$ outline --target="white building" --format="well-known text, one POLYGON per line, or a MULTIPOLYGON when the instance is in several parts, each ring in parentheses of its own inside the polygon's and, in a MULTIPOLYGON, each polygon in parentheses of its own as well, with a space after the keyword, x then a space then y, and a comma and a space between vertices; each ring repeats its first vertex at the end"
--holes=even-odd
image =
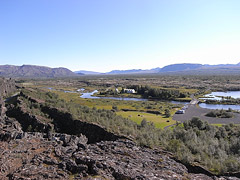
POLYGON ((115 89, 115 92, 118 93, 119 93, 119 91, 116 87, 115 89))

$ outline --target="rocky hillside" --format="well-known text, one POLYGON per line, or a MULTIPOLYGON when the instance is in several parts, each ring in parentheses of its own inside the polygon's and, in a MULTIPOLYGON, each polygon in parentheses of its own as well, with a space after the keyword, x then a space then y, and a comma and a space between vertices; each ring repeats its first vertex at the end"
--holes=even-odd
POLYGON ((0 78, 0 97, 5 97, 3 96, 11 95, 9 94, 13 92, 17 89, 16 88, 14 80, 10 79, 2 78, 0 78))
POLYGON ((5 105, 4 99, 5 97, 10 95, 14 92, 16 91, 15 81, 11 79, 0 78, 0 108, 1 106, 0 115, 1 117, 1 114, 4 114, 6 110, 5 105))
POLYGON ((7 65, 4 65, 0 66, 0 76, 9 77, 14 77, 39 78, 43 78, 62 77, 69 77, 75 76, 79 75, 75 73, 66 68, 52 68, 41 66, 27 65, 17 66, 7 65))
POLYGON ((15 139, 5 138, 1 138, 0 145, 0 154, 1 152, 0 166, 1 172, 0 179, 41 179, 77 179, 100 180, 107 179, 112 180, 116 179, 120 180, 127 179, 177 179, 213 179, 205 174, 196 174, 188 173, 188 169, 183 165, 171 159, 169 155, 162 151, 145 148, 141 148, 137 146, 132 142, 127 140, 105 141, 93 144, 86 144, 87 138, 84 136, 77 137, 64 134, 55 134, 50 138, 40 133, 23 133, 19 132, 15 139))
MULTIPOLYGON (((189 170, 182 164, 175 161, 168 152, 163 151, 160 149, 152 149, 140 147, 130 140, 123 139, 119 139, 115 141, 103 141, 96 143, 88 144, 86 136, 81 135, 77 136, 56 133, 52 134, 32 132, 26 132, 22 131, 21 126, 16 120, 1 117, 0 124, 0 152, 1 156, 0 161, 0 179, 4 180, 33 179, 77 179, 100 180, 107 179, 111 180, 134 179, 177 179, 202 179, 209 180, 219 178, 197 173, 189 173, 189 170)), ((222 180, 227 178, 221 177, 222 180)))
MULTIPOLYGON (((25 96, 21 94, 15 97, 17 101, 17 106, 9 105, 7 112, 3 111, 0 117, 0 179, 5 180, 34 179, 64 179, 109 180, 152 179, 177 179, 200 179, 208 180, 213 179, 239 179, 234 177, 215 177, 209 172, 200 167, 186 166, 181 163, 174 160, 172 154, 165 151, 160 148, 156 149, 152 149, 145 147, 140 147, 126 137, 113 134, 101 127, 87 122, 76 122, 67 115, 57 109, 44 107, 42 110, 48 114, 45 119, 38 114, 34 115, 29 112, 22 105, 28 102, 20 101, 20 96, 25 96), (71 132, 68 128, 72 128, 71 132), (65 126, 63 125, 65 119, 65 126)), ((40 99, 31 99, 31 97, 24 97, 31 102, 35 101, 41 103, 40 99)), ((2 102, 1 110, 6 109, 5 104, 2 102)), ((1 87, 8 87, 7 83, 1 87)), ((5 93, 9 95, 7 88, 5 93)))

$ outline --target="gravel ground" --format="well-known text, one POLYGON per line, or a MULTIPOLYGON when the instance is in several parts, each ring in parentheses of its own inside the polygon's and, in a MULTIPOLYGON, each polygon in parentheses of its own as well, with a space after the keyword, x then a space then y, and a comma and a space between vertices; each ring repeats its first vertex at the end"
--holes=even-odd
POLYGON ((183 122, 187 120, 193 119, 191 118, 194 117, 198 117, 202 120, 207 121, 211 124, 230 124, 228 123, 240 124, 240 114, 238 113, 234 113, 234 117, 232 118, 217 118, 209 117, 205 116, 205 114, 213 110, 202 108, 196 105, 189 105, 189 107, 185 112, 185 114, 176 114, 173 116, 173 120, 175 120, 183 122))

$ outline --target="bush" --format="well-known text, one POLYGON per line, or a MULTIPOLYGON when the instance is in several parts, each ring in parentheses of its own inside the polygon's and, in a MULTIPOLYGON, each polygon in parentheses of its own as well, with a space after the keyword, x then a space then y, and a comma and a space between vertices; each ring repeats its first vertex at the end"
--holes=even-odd
POLYGON ((209 112, 205 115, 209 117, 222 118, 232 118, 233 116, 233 114, 229 112, 231 112, 231 110, 226 111, 224 110, 214 110, 209 112))
POLYGON ((165 117, 168 118, 171 116, 170 111, 169 109, 165 109, 165 117))

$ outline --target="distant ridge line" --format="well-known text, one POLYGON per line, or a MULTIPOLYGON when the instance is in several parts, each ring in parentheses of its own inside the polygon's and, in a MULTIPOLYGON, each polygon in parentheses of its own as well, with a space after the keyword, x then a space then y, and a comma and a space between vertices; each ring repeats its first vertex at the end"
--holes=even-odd
POLYGON ((61 77, 65 77, 78 76, 77 74, 66 68, 62 67, 56 68, 52 68, 44 66, 30 65, 24 65, 20 66, 10 65, 0 65, 0 76, 7 77, 12 77, 31 78, 48 78, 61 77))

